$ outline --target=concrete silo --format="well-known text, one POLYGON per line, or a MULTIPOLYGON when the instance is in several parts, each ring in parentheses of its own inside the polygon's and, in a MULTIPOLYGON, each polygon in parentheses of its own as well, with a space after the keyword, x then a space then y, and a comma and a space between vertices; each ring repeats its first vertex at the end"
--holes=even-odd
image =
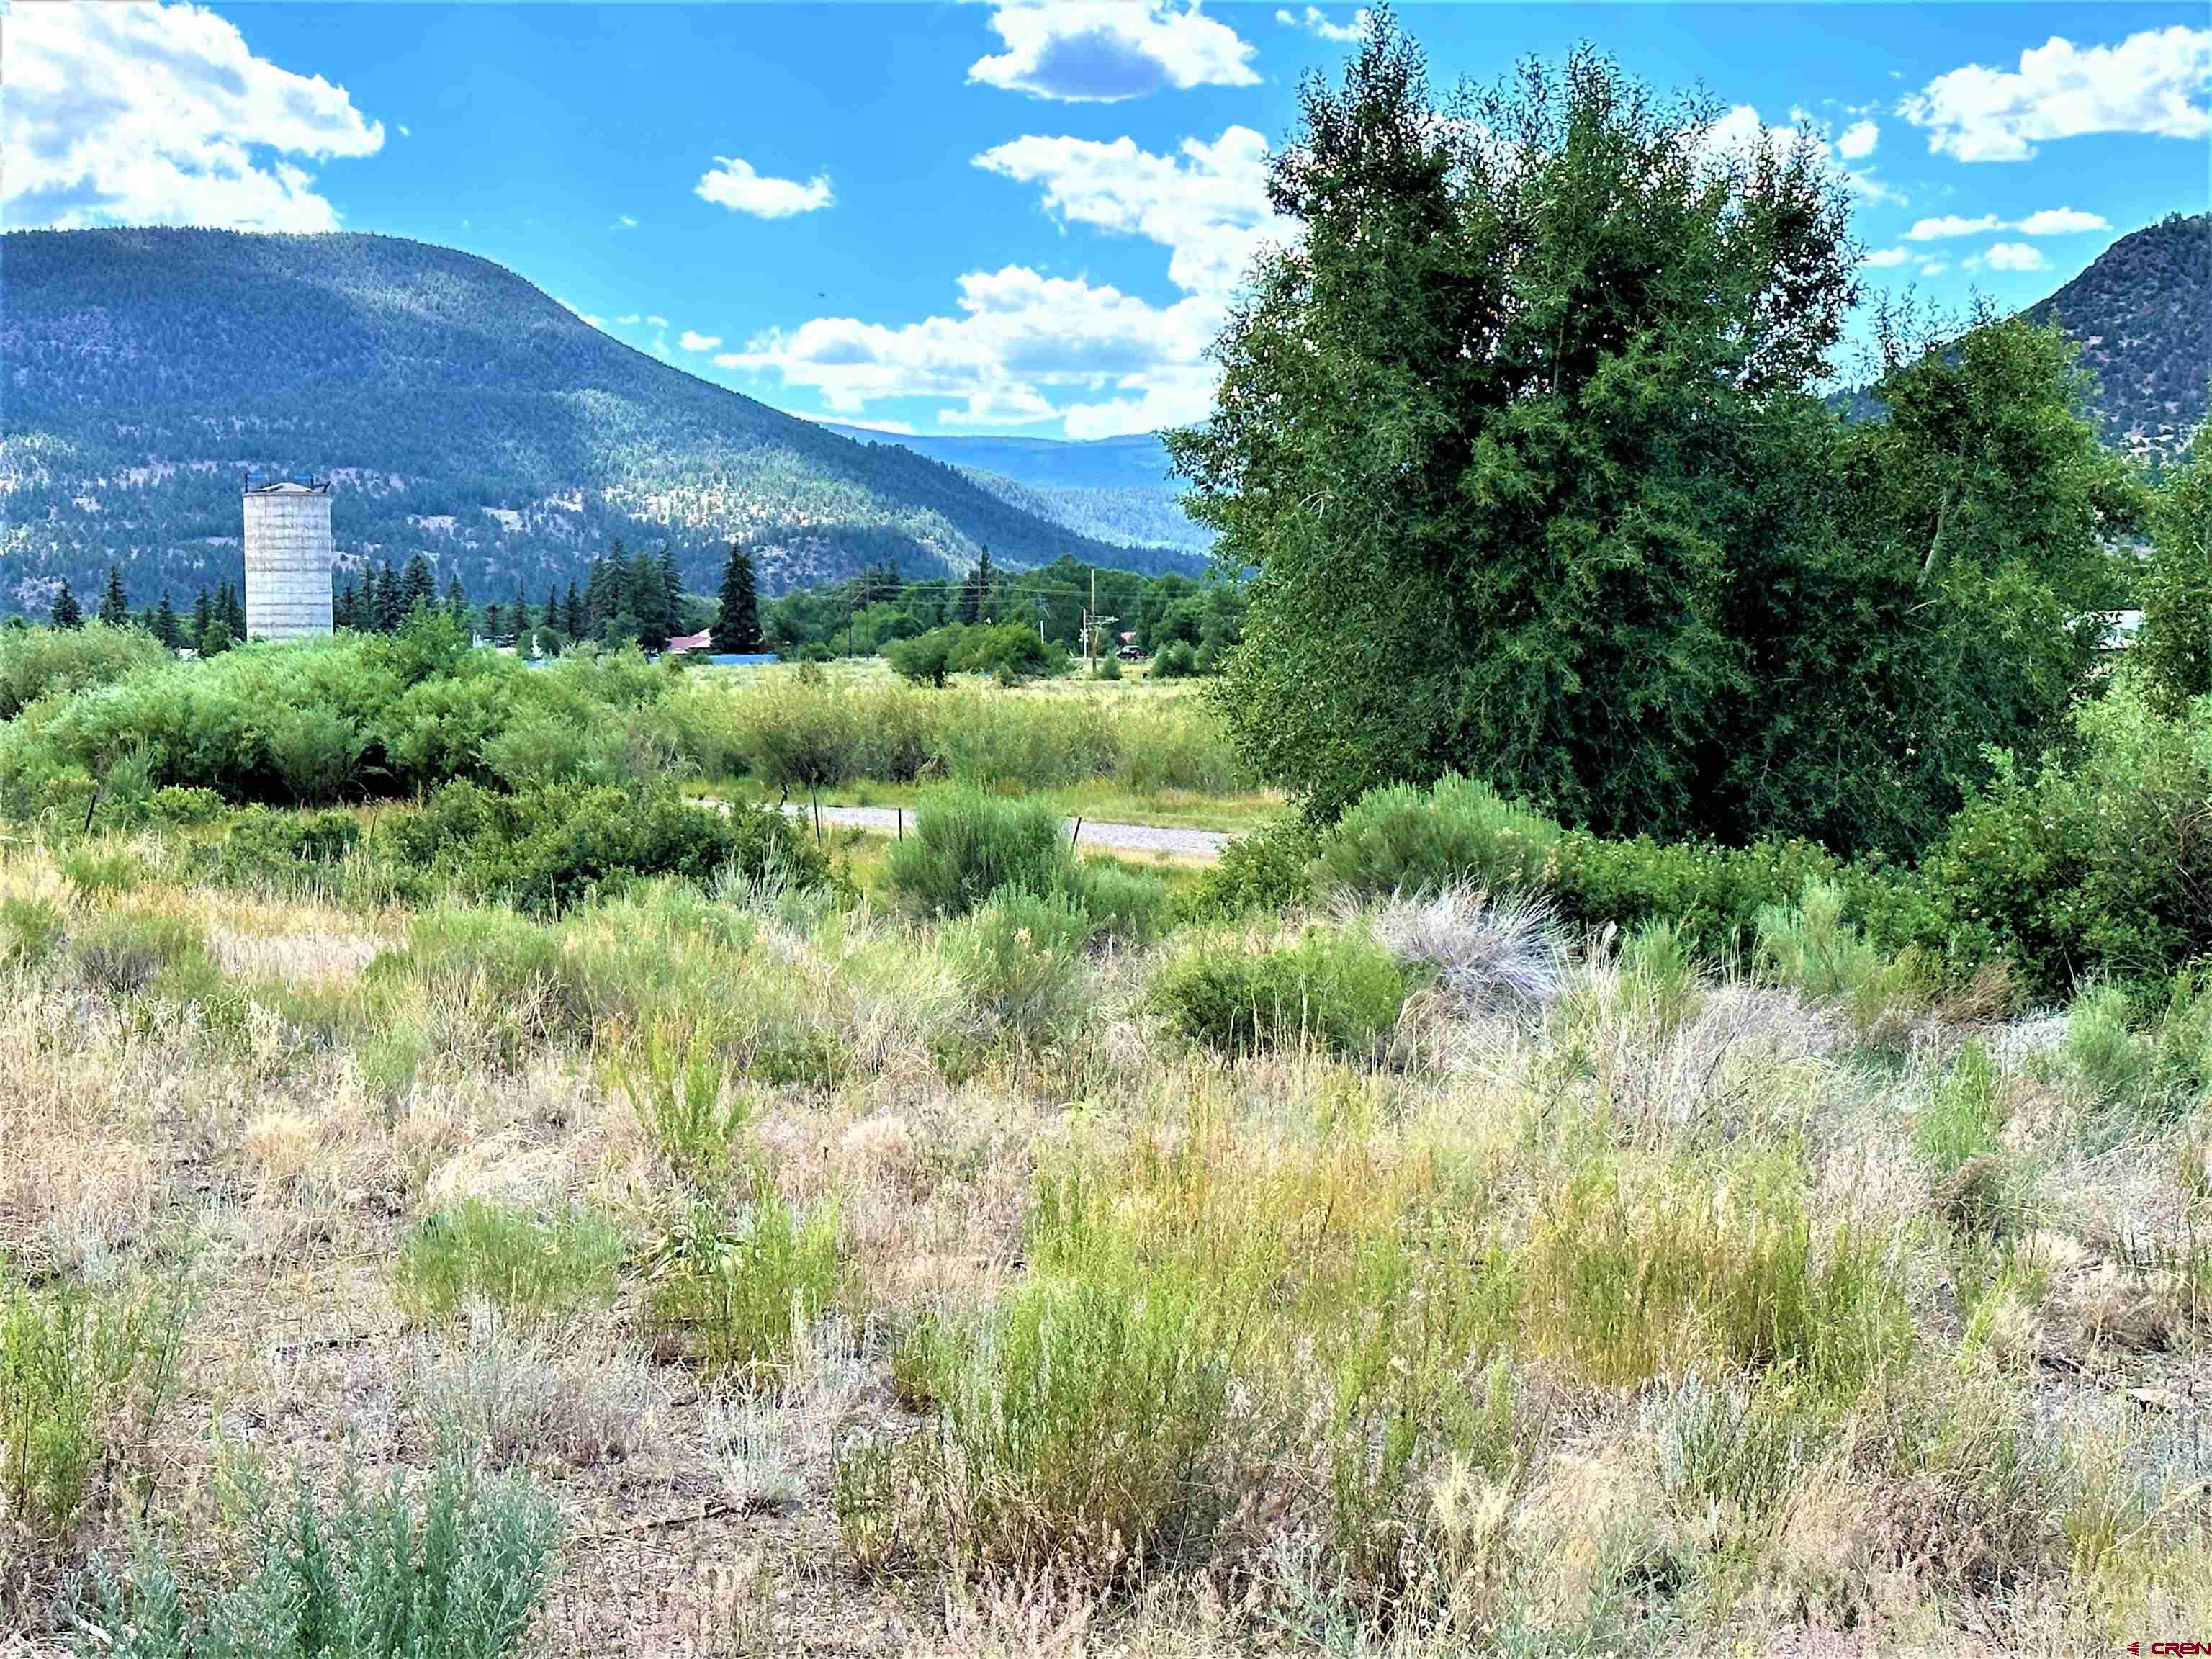
POLYGON ((332 632, 332 567, 331 500, 327 482, 286 479, 256 487, 250 481, 243 495, 246 628, 248 638, 278 640, 332 632))

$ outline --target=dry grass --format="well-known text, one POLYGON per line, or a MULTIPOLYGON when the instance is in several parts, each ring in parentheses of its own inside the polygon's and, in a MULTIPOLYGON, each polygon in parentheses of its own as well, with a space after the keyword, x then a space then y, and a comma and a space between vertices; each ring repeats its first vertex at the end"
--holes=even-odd
MULTIPOLYGON (((123 1284, 180 1269, 196 1289, 144 1515, 186 1570, 222 1578, 245 1559, 230 1470, 246 1455, 326 1490, 342 1469, 426 1471, 443 1444, 528 1471, 560 1500, 569 1540, 528 1652, 1222 1655, 1257 1650, 1908 1652, 1960 1643, 2052 1655, 2212 1629, 2205 1424, 2208 1107, 2119 1127, 2047 1032, 1984 1030, 1969 1156, 1926 1127, 1956 1109, 1966 1031, 1948 1017, 1867 1044, 1865 1008, 1688 970, 1658 943, 1584 952, 1466 899, 1369 920, 1404 962, 1441 976, 1383 1063, 1355 1066, 1300 1048, 1230 1061, 1175 1041, 1147 999, 1161 950, 1083 960, 1080 1020, 1032 1033, 994 1030, 947 970, 933 928, 763 895, 645 893, 547 928, 561 984, 507 985, 483 961, 368 966, 411 938, 407 915, 177 884, 152 841, 127 890, 84 891, 21 844, 0 866, 0 892, 55 903, 64 945, 0 979, 0 1249, 30 1283, 123 1284), (835 1216, 839 1279, 832 1304, 801 1310, 774 1372, 711 1376, 651 1336, 654 1245, 702 1203, 741 1230, 762 1180, 797 1214, 835 1216), (423 1325, 404 1314, 392 1267, 411 1228, 471 1197, 536 1213, 603 1212, 627 1244, 613 1309, 535 1327, 478 1311, 423 1325), (205 939, 220 990, 178 999, 108 990, 84 975, 65 934, 108 913, 182 918, 205 939), (696 1040, 737 1099, 728 1158, 677 1159, 635 1103, 651 1044, 696 1040), (1152 1378, 1218 1377, 1220 1393, 1128 1417, 1129 1400, 1062 1387, 1081 1353, 1152 1378), (1138 1520, 1172 1514, 1175 1537, 1091 1537, 1059 1507, 1070 1492, 1138 1520), (1171 1468, 1115 1438, 1140 1419, 1183 1432, 1171 1468), (1042 1438, 1002 1434, 1018 1385, 1042 1438), (1024 1370, 1022 1320, 1060 1345, 1024 1370), (1960 1201, 1960 1181, 1992 1182, 1994 1207, 1960 1201), (945 1487, 945 1447, 975 1454, 945 1487)), ((68 1539, 0 1545, 0 1623, 26 1652, 64 1651, 64 1587, 90 1552, 127 1544, 142 1493, 110 1474, 68 1539)))

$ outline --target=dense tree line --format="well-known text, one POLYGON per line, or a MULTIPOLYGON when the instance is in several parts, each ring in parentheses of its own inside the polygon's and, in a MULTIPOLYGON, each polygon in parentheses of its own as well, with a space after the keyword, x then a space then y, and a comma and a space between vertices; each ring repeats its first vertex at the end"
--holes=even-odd
POLYGON ((1169 441, 1225 560, 1258 569, 1221 704, 1249 758, 1325 817, 1378 784, 1463 772, 1604 835, 1807 836, 1845 850, 1923 847, 1987 769, 1990 744, 2032 750, 2056 732, 2091 672, 2124 573, 2108 548, 2138 506, 2132 470, 2098 446, 2073 348, 2056 330, 1984 317, 1939 340, 1897 315, 1882 319, 1881 421, 1849 423, 1817 393, 1856 289, 1845 191, 1809 138, 1716 149, 1719 106, 1702 96, 1664 100, 1587 50, 1444 109, 1431 94, 1419 48, 1380 12, 1340 85, 1308 82, 1298 128, 1272 162, 1271 197, 1303 234, 1268 253, 1216 349, 1224 378, 1211 423, 1169 441))

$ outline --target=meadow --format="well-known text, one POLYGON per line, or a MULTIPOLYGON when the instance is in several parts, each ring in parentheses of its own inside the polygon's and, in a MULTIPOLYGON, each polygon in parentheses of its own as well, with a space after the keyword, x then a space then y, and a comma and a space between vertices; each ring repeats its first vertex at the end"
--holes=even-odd
POLYGON ((1164 685, 906 688, 866 676, 713 678, 613 655, 536 671, 421 633, 170 663, 95 629, 0 644, 0 1626, 37 1654, 1566 1653, 2102 1650, 2212 1628, 2212 1465, 2202 1405, 2212 1277, 2212 993, 2200 972, 2057 976, 2030 947, 2059 923, 2020 917, 1939 857, 1907 873, 1781 848, 1723 850, 1595 841, 1460 781, 1376 793, 1326 830, 1280 817, 1205 874, 1160 872, 1070 850, 1057 817, 1085 789, 1263 817, 1204 703, 1164 685), (815 839, 749 796, 854 785, 915 790, 904 840, 815 839))

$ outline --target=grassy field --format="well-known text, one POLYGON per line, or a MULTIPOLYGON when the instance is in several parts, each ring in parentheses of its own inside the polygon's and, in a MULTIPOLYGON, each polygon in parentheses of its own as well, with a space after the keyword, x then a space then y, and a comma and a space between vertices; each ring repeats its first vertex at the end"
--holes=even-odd
POLYGON ((537 918, 325 874, 208 873, 205 830, 15 836, 0 862, 0 1623, 18 1651, 178 1653, 192 1616, 293 1631, 306 1616, 401 1620, 428 1653, 1438 1653, 2095 1652, 2212 1630, 2211 1448, 2203 1432, 2212 1181, 2205 1101, 2171 1064, 2184 1015, 2147 1033, 2107 997, 2002 1020, 1990 999, 1895 994, 1872 965, 1838 977, 1813 920, 1788 918, 1756 975, 1697 967, 1664 927, 1595 941, 1468 894, 1192 920, 1138 878, 1029 846, 980 904, 958 852, 842 836, 843 890, 655 880, 537 918), (441 1561, 453 1595, 422 1601, 409 1559, 441 1561))
MULTIPOLYGON (((830 699, 863 700, 877 720, 884 710, 925 711, 939 698, 967 730, 952 764, 969 758, 975 781, 1008 791, 1042 795, 1070 818, 1240 833, 1288 815, 1282 795, 1243 778, 1203 700, 1203 682, 1151 680, 1133 667, 1118 680, 1101 681, 1079 672, 1003 690, 964 675, 943 694, 912 690, 900 683, 880 658, 823 664, 821 690, 830 699), (1053 734, 1059 741, 1033 749, 1027 741, 991 742, 999 727, 1053 734)), ((817 792, 822 805, 913 808, 945 770, 942 762, 915 778, 898 753, 871 757, 865 734, 856 734, 851 764, 876 767, 825 781, 817 792)), ((740 703, 787 685, 793 671, 781 666, 706 670, 704 683, 723 688, 740 703)), ((692 780, 686 787, 701 795, 777 800, 784 794, 784 781, 752 775, 711 775, 692 780)))

